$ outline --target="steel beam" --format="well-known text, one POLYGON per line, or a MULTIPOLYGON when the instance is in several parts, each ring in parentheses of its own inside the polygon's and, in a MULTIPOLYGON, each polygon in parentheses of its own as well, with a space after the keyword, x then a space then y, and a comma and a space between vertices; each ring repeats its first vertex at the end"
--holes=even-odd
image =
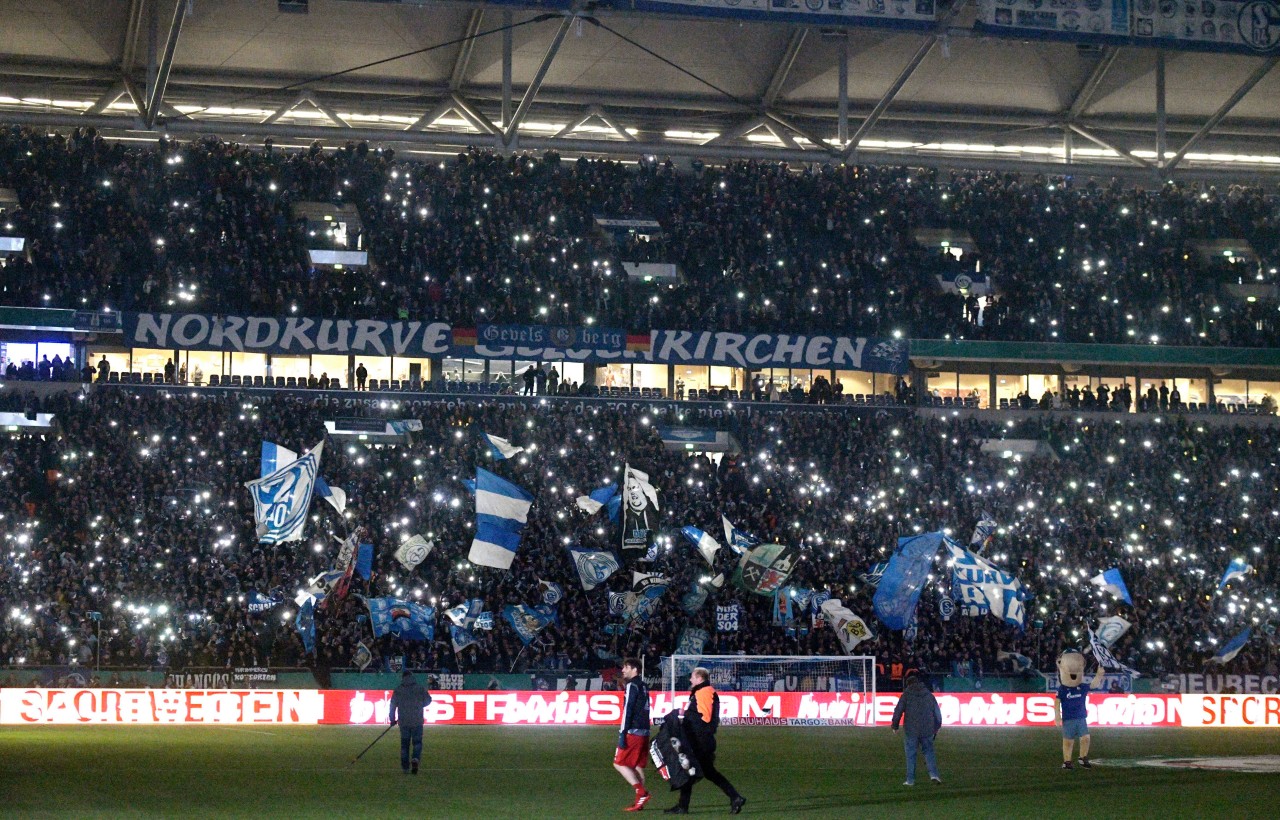
POLYGON ((477 35, 481 28, 483 22, 484 12, 482 8, 478 8, 473 11, 468 19, 464 34, 466 38, 461 44, 454 63, 449 83, 449 90, 454 91, 460 90, 465 82, 474 50, 477 35))
POLYGON ((619 124, 613 114, 601 108, 596 116, 607 126, 613 130, 624 140, 630 142, 638 142, 637 137, 632 134, 619 124))
POLYGON ((540 65, 509 122, 504 121, 504 129, 502 135, 503 146, 511 146, 520 124, 524 119, 543 82, 556 55, 575 18, 571 15, 564 17, 540 65))
POLYGON ((1199 142, 1217 127, 1230 112, 1280 61, 1280 55, 1266 59, 1209 119, 1178 151, 1167 164, 1167 170, 1172 171, 1199 142))
POLYGON ((760 103, 762 108, 767 109, 772 108, 780 95, 809 31, 807 27, 800 27, 793 30, 783 54, 772 74, 770 82, 762 96, 760 103))
POLYGON ((435 107, 429 110, 420 117, 415 122, 404 129, 406 131, 413 131, 427 128, 439 119, 449 112, 454 111, 455 105, 451 99, 447 99, 435 107))
POLYGON ((840 38, 838 61, 838 89, 837 112, 837 140, 842 150, 847 145, 849 133, 848 125, 849 121, 848 72, 849 52, 848 33, 846 29, 840 38))
POLYGON ((766 119, 762 115, 745 119, 737 125, 721 133, 716 137, 705 144, 709 146, 718 146, 744 137, 757 129, 766 123, 766 119))
POLYGON ((1118 55, 1119 51, 1118 47, 1109 46, 1104 48, 1099 60, 1094 66, 1090 74, 1075 95, 1065 115, 1065 119, 1069 122, 1073 122, 1079 119, 1090 105, 1096 92, 1118 55))
POLYGON ((1156 167, 1163 167, 1167 145, 1166 81, 1166 60, 1164 50, 1158 50, 1156 56, 1156 167))
POLYGON ((938 39, 937 35, 928 35, 911 59, 852 136, 844 153, 846 161, 852 159, 856 153, 858 144, 872 129, 930 51, 938 39))
POLYGON ((130 77, 124 76, 121 81, 137 112, 137 116, 141 118, 145 117, 145 99, 142 94, 141 91, 130 77))
POLYGON ((765 111, 765 117, 783 128, 800 135, 813 144, 815 149, 837 153, 827 140, 804 128, 800 127, 773 111, 765 111))
POLYGON ((350 124, 340 117, 334 109, 326 102, 320 98, 313 92, 305 92, 305 100, 312 105, 334 124, 342 128, 351 128, 350 124))
POLYGON ((454 92, 449 98, 455 103, 456 110, 474 126, 483 133, 491 135, 500 134, 500 129, 471 103, 471 101, 454 92))
POLYGON ((553 135, 552 139, 562 138, 567 136, 575 130, 597 116, 599 109, 592 107, 570 122, 553 135))
POLYGON ((103 95, 98 98, 91 107, 86 110, 83 114, 88 114, 95 115, 103 113, 122 96, 126 93, 126 88, 123 79, 112 84, 103 95))
POLYGON ((501 122, 504 128, 510 121, 512 111, 513 35, 513 15, 509 9, 504 9, 502 17, 502 23, 504 27, 502 43, 501 110, 501 122))
POLYGON ((1135 156, 1122 148, 1074 123, 1067 123, 1068 128, 1088 140, 1105 149, 1115 152, 1119 157, 1149 170, 1157 170, 1155 165, 1141 158, 1135 156))
POLYGON ((143 23, 146 18, 145 12, 146 0, 130 0, 130 4, 126 26, 123 36, 121 49, 120 70, 121 74, 130 74, 136 61, 137 48, 142 31, 143 23))
POLYGON ((187 8, 186 0, 177 0, 174 5, 174 10, 164 48, 158 64, 154 83, 148 92, 144 117, 148 128, 153 127, 166 90, 187 8))

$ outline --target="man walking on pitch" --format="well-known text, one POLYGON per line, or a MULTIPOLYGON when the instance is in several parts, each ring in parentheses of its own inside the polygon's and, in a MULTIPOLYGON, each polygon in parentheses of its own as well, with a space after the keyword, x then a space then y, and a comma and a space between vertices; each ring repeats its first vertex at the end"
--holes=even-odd
MULTIPOLYGON (((691 674, 691 685, 690 698, 682 723, 686 737, 705 778, 719 787, 730 799, 730 814, 739 814, 746 801, 728 780, 715 767, 716 740, 715 735, 719 725, 719 696, 709 682, 709 670, 698 666, 691 674)), ((689 783, 681 788, 678 804, 665 810, 665 814, 687 814, 692 791, 693 783, 689 783)))
POLYGON ((1079 738, 1080 746, 1079 764, 1083 768, 1092 768, 1089 757, 1090 737, 1087 721, 1087 707, 1090 690, 1100 688, 1105 679, 1105 670, 1100 664, 1091 684, 1085 685, 1084 680, 1085 656, 1074 650, 1068 650, 1061 655, 1057 662, 1060 679, 1055 706, 1055 723, 1062 728, 1063 769, 1073 769, 1074 741, 1079 738))
POLYGON ((613 763, 614 767, 635 790, 634 804, 623 810, 631 812, 641 811, 652 795, 645 788, 644 770, 649 751, 650 712, 649 693, 640 676, 640 662, 634 658, 628 658, 623 661, 621 671, 625 686, 623 717, 613 763))
POLYGON ((401 684, 393 691, 390 703, 389 720, 391 727, 399 723, 401 739, 401 765, 404 772, 416 775, 419 769, 423 740, 424 708, 431 703, 431 697, 423 685, 419 683, 411 672, 407 669, 403 672, 401 684))
POLYGON ((915 672, 907 674, 903 695, 899 700, 892 717, 892 730, 897 733, 901 724, 904 730, 904 746, 906 757, 906 779, 903 785, 914 786, 918 751, 923 752, 931 781, 941 785, 933 742, 942 724, 940 708, 935 697, 915 672))

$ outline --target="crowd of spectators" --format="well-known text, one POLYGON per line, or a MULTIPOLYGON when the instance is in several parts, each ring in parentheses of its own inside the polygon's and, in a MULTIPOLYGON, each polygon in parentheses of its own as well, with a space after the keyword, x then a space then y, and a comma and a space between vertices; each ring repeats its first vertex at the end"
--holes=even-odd
POLYGON ((141 146, 105 140, 87 128, 60 135, 12 127, 0 132, 0 186, 17 190, 19 207, 0 216, 5 230, 28 237, 32 261, 16 257, 0 270, 0 297, 5 304, 347 317, 427 317, 463 326, 489 322, 778 331, 836 330, 845 333, 1004 340, 1280 346, 1280 303, 1264 290, 1249 300, 1229 285, 1276 285, 1280 251, 1280 192, 1263 183, 1221 187, 1173 181, 1151 188, 1087 178, 872 167, 799 167, 757 162, 677 168, 670 162, 563 161, 556 154, 505 156, 475 149, 443 161, 409 160, 363 144, 286 151, 207 140, 141 146), (305 248, 327 242, 294 222, 291 205, 316 201, 358 206, 368 268, 312 267, 305 248), (973 271, 975 257, 998 291, 989 301, 941 291, 936 274, 973 271), (967 232, 977 246, 960 261, 915 243, 916 230, 967 232), (657 261, 679 265, 680 283, 628 281, 623 261, 657 261), (1247 241, 1259 259, 1236 265, 1206 257, 1199 244, 1211 240, 1247 241), (597 227, 595 217, 657 219, 661 232, 612 238, 597 227))
POLYGON ((1056 415, 1005 422, 933 418, 893 409, 870 413, 810 408, 774 412, 762 407, 722 420, 743 450, 719 460, 664 448, 655 428, 665 420, 654 408, 612 408, 578 400, 420 402, 365 411, 422 420, 423 430, 399 447, 328 440, 320 473, 350 496, 345 520, 317 498, 301 543, 257 544, 246 481, 257 477, 260 442, 272 441, 301 452, 325 437, 325 399, 294 396, 247 401, 187 390, 169 392, 106 387, 36 399, 9 392, 0 403, 55 413, 60 434, 7 437, 0 445, 0 601, 0 665, 152 668, 251 666, 349 668, 361 640, 373 650, 374 669, 401 654, 410 667, 452 672, 601 668, 631 654, 656 664, 689 625, 709 631, 708 654, 841 654, 836 638, 801 614, 795 624, 774 625, 771 600, 727 585, 691 615, 680 604, 693 583, 733 568, 734 555, 722 548, 711 568, 678 531, 689 524, 718 535, 721 514, 760 539, 795 546, 803 555, 789 585, 830 592, 873 625, 878 637, 859 648, 884 660, 938 672, 998 673, 1002 653, 1019 652, 1047 671, 1062 648, 1087 644, 1086 629, 1099 617, 1122 613, 1134 626, 1116 646, 1116 656, 1145 673, 1200 671, 1221 644, 1250 624, 1256 636, 1227 668, 1233 673, 1276 673, 1277 569, 1280 431, 1271 426, 1181 418, 1119 420, 1056 415), (872 587, 859 576, 887 557, 900 536, 947 528, 962 542, 984 511, 1002 526, 985 556, 1020 579, 1029 593, 1025 631, 986 617, 941 617, 935 584, 924 591, 914 640, 879 626, 872 614, 872 587), (624 462, 648 471, 661 499, 658 560, 636 566, 672 579, 651 620, 628 625, 608 612, 607 592, 628 589, 631 566, 585 593, 564 544, 607 547, 616 541, 605 517, 588 518, 574 499, 618 478, 624 462), (361 600, 354 595, 321 609, 315 656, 305 654, 294 626, 296 591, 334 563, 340 537, 359 524, 375 535, 374 577, 355 592, 410 598, 437 608, 436 641, 372 640, 361 600), (521 548, 510 572, 477 567, 466 561, 476 513, 464 485, 479 464, 506 476, 536 496, 521 548), (526 650, 499 615, 506 604, 539 604, 542 579, 564 587, 557 618, 526 650), (479 645, 454 655, 442 611, 475 596, 498 616, 496 629, 478 632, 479 645), (408 534, 423 534, 437 546, 413 574, 393 560, 393 551, 408 534), (1047 445, 1020 462, 982 452, 982 442, 991 438, 1038 439, 1047 445), (1135 602, 1132 607, 1113 601, 1087 579, 1119 566, 1135 602), (481 429, 527 448, 516 457, 494 465, 479 436, 481 429), (1244 557, 1256 571, 1219 594, 1218 579, 1232 557, 1244 557), (716 632, 715 608, 737 601, 743 609, 739 632, 716 632), (247 611, 251 590, 283 600, 265 613, 247 611))

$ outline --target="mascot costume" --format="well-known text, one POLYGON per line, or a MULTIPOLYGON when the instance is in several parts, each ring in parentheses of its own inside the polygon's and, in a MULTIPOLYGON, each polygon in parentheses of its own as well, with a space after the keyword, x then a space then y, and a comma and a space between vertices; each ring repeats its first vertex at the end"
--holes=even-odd
POLYGON ((1074 747, 1076 739, 1080 740, 1080 755, 1077 763, 1083 768, 1092 768, 1089 757, 1090 737, 1087 721, 1087 707, 1090 690, 1100 687, 1106 674, 1100 664, 1090 685, 1084 684, 1085 657, 1078 651, 1072 649, 1065 652, 1056 660, 1060 681, 1057 693, 1057 723, 1062 727, 1063 769, 1073 769, 1074 747))

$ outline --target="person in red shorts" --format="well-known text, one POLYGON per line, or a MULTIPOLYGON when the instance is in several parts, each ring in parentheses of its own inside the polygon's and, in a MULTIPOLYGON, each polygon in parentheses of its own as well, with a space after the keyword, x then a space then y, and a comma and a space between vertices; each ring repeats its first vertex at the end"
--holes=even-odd
POLYGON ((623 661, 621 672, 625 687, 623 717, 613 763, 614 767, 634 789, 635 797, 633 804, 623 810, 631 812, 641 811, 650 798, 650 794, 645 787, 644 769, 649 755, 650 709, 649 693, 641 677, 640 662, 634 658, 628 658, 623 661))

